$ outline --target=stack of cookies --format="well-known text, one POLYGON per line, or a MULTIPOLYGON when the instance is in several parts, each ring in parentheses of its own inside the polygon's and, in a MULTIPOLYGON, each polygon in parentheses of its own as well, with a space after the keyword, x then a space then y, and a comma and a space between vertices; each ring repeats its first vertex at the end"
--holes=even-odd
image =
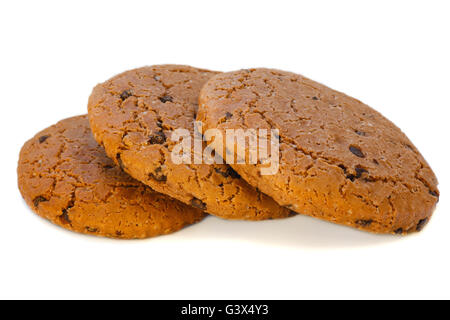
MULTIPOLYGON (((403 234, 421 230, 428 221, 438 201, 437 179, 426 161, 401 130, 379 113, 357 100, 297 74, 271 69, 253 69, 222 73, 176 65, 157 65, 124 72, 95 87, 88 101, 88 114, 63 120, 40 132, 22 147, 18 168, 19 188, 27 204, 39 215, 67 229, 86 234, 126 239, 150 237, 170 233, 202 220, 208 213, 226 219, 259 220, 284 218, 299 214, 304 214, 371 232, 403 234), (173 135, 181 129, 192 137, 199 135, 193 123, 202 125, 203 131, 213 129, 225 136, 229 130, 277 130, 278 169, 271 174, 261 174, 261 169, 268 165, 264 162, 193 161, 196 153, 208 151, 214 156, 233 153, 225 144, 200 142, 189 144, 183 162, 174 161, 173 155, 180 143, 173 135)), ((250 144, 244 144, 242 152, 251 153, 250 144)))

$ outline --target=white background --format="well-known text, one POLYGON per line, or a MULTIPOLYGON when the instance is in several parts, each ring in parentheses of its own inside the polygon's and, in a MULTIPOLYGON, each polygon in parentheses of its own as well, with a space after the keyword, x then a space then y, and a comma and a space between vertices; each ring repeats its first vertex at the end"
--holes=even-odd
POLYGON ((75 1, 70 4, 64 1, 3 1, 0 6, 1 169, 0 246, 0 298, 284 298, 450 298, 449 214, 449 139, 450 9, 448 1, 260 1, 128 1, 75 1), (75 234, 50 224, 32 213, 23 202, 17 187, 16 168, 20 146, 38 131, 66 117, 86 113, 87 99, 93 86, 126 69, 161 63, 174 63, 225 71, 250 67, 271 67, 297 72, 360 99, 384 114, 402 128, 427 159, 440 181, 441 199, 433 218, 423 232, 408 237, 377 236, 301 216, 281 221, 257 222, 232 222, 210 217, 203 222, 172 235, 140 241, 117 241, 75 234))

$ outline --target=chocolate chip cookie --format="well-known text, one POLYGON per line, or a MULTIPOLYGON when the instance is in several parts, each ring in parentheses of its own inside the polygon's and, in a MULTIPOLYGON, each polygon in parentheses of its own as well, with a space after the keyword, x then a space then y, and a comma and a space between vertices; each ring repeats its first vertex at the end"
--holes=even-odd
POLYGON ((125 171, 138 180, 148 185, 153 189, 214 215, 230 219, 239 219, 256 220, 286 217, 294 214, 291 210, 280 206, 273 200, 249 185, 230 167, 224 164, 190 163, 177 163, 172 160, 171 152, 178 143, 172 139, 172 134, 178 129, 185 129, 194 139, 194 122, 198 107, 198 95, 203 84, 210 78, 219 73, 187 66, 173 65, 158 65, 131 70, 118 75, 107 81, 96 86, 91 94, 88 105, 89 118, 92 130, 96 139, 105 149, 110 158, 125 171))
POLYGON ((376 233, 393 233, 400 234, 421 230, 430 218, 439 197, 436 177, 424 158, 402 131, 378 112, 357 100, 297 74, 271 69, 250 69, 216 75, 205 84, 200 95, 200 105, 197 119, 203 122, 205 128, 216 128, 220 130, 246 128, 279 129, 279 169, 275 175, 261 175, 260 170, 265 164, 231 165, 245 180, 276 200, 280 204, 297 212, 376 233))
POLYGON ((110 160, 92 136, 87 116, 79 116, 63 120, 39 133, 24 145, 20 153, 18 168, 18 183, 20 191, 27 204, 39 215, 64 228, 81 233, 125 239, 150 237, 174 232, 190 224, 200 221, 205 215, 201 210, 193 208, 166 196, 158 193, 127 175, 110 160))

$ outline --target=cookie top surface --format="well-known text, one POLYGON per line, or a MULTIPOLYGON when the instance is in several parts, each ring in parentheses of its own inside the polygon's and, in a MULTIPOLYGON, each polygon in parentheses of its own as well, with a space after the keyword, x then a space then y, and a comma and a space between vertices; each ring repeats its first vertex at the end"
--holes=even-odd
POLYGON ((280 167, 278 173, 272 176, 259 176, 259 165, 234 165, 234 169, 245 179, 281 204, 303 213, 376 232, 395 232, 400 233, 421 229, 431 214, 438 199, 437 179, 423 157, 401 130, 375 110, 357 100, 297 74, 277 70, 260 68, 219 74, 209 80, 202 90, 199 98, 200 104, 197 119, 203 122, 206 129, 273 128, 280 130, 280 167))
POLYGON ((27 204, 39 215, 69 230, 88 234, 118 238, 143 238, 170 233, 201 220, 204 216, 203 212, 152 190, 148 187, 132 178, 117 167, 106 155, 104 151, 93 138, 87 116, 78 116, 61 121, 40 132, 23 146, 20 154, 18 168, 18 182, 19 188, 27 204))
POLYGON ((270 198, 251 187, 228 166, 219 164, 177 164, 172 161, 171 152, 176 144, 170 137, 176 129, 187 129, 193 139, 194 123, 198 107, 198 95, 203 84, 210 78, 219 73, 187 66, 171 65, 160 65, 140 68, 122 73, 95 87, 89 99, 88 110, 91 127, 97 141, 103 145, 108 155, 128 173, 135 178, 148 185, 153 189, 213 214, 224 218, 256 220, 284 217, 294 214, 291 210, 281 207, 270 198))

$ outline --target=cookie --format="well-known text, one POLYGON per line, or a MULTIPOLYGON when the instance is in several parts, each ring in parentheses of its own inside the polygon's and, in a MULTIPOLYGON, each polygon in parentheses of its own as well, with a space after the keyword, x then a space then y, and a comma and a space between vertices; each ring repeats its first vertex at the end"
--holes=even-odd
POLYGON ((87 116, 79 116, 63 120, 39 133, 23 146, 20 153, 18 168, 18 183, 20 191, 27 204, 39 215, 64 228, 81 233, 125 239, 150 237, 174 232, 190 224, 200 221, 205 216, 203 212, 154 191, 132 178, 114 165, 94 139, 91 133, 87 116))
POLYGON ((280 204, 300 213, 376 233, 393 233, 400 234, 421 230, 429 220, 438 200, 437 180, 432 170, 416 148, 401 130, 375 110, 357 100, 297 74, 271 69, 250 69, 216 75, 205 84, 198 99, 200 104, 197 119, 203 122, 205 129, 216 128, 220 130, 244 128, 279 129, 279 169, 274 175, 261 175, 260 170, 265 164, 237 164, 231 165, 244 179, 274 199, 280 204))
POLYGON ((171 153, 178 143, 172 139, 172 134, 178 129, 186 129, 193 140, 194 134, 194 123, 198 106, 198 95, 203 84, 211 77, 219 73, 186 66, 172 65, 161 65, 141 68, 122 73, 95 87, 89 99, 88 108, 89 119, 95 138, 105 149, 108 155, 129 174, 153 189, 214 215, 229 219, 238 219, 257 220, 286 217, 294 214, 291 210, 279 206, 275 201, 249 185, 229 166, 222 164, 195 164, 191 156, 191 163, 178 163, 172 159, 171 153))

